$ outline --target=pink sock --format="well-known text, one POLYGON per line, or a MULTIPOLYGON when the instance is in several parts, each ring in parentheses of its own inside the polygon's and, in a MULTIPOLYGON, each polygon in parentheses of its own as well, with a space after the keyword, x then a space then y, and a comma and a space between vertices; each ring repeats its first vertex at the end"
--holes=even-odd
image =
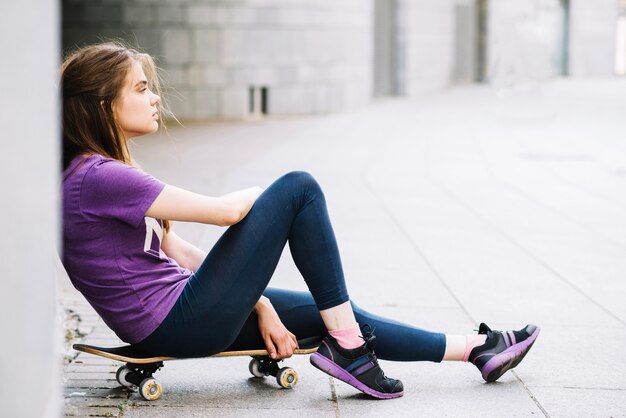
POLYGON ((338 329, 329 331, 329 334, 336 340, 342 348, 347 349, 353 349, 362 346, 364 343, 360 329, 359 325, 355 323, 353 327, 342 329, 338 329))
POLYGON ((472 350, 476 347, 484 344, 486 340, 487 336, 483 334, 478 335, 470 335, 466 336, 466 346, 463 361, 468 362, 469 357, 472 350))

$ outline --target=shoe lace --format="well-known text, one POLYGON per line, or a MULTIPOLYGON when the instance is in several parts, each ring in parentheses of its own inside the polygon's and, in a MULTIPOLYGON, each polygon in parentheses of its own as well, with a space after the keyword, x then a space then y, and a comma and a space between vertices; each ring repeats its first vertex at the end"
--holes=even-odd
POLYGON ((376 327, 373 327, 368 324, 364 324, 362 328, 361 329, 362 336, 359 337, 365 341, 366 345, 366 346, 369 350, 374 351, 375 346, 376 338, 374 334, 376 327))
POLYGON ((488 326, 484 323, 481 323, 478 329, 473 329, 479 334, 484 334, 488 336, 488 337, 493 333, 501 332, 502 331, 494 330, 493 330, 488 326))

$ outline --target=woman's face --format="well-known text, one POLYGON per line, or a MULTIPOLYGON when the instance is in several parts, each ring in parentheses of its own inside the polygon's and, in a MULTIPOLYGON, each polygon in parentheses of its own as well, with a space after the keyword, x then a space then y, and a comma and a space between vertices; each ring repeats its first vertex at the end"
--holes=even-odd
POLYGON ((160 102, 160 97, 149 90, 147 80, 141 65, 138 61, 133 61, 131 68, 128 73, 126 81, 119 96, 114 104, 113 109, 115 120, 126 140, 139 136, 154 132, 158 129, 158 110, 156 106, 160 102))

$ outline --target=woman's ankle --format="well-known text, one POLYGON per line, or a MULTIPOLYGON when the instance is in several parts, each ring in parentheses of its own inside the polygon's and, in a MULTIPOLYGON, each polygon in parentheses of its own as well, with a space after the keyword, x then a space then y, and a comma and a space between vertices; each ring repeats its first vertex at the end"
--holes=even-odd
POLYGON ((469 357, 471 352, 474 348, 485 344, 487 336, 482 334, 480 335, 466 335, 466 346, 463 358, 463 362, 468 362, 469 357))
POLYGON ((342 348, 347 349, 352 349, 357 348, 363 345, 364 343, 359 325, 355 322, 353 326, 346 328, 342 329, 328 330, 329 334, 333 337, 342 348))
POLYGON ((452 335, 446 334, 446 346, 443 361, 463 361, 467 362, 469 355, 474 348, 483 344, 486 339, 486 335, 452 335))

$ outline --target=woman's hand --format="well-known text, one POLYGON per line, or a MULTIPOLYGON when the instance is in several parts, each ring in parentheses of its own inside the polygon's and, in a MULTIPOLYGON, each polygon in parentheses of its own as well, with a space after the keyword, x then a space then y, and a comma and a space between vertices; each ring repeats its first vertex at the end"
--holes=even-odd
POLYGON ((270 302, 268 298, 262 296, 255 308, 258 318, 258 324, 260 332, 264 340, 268 353, 272 359, 281 359, 291 357, 298 345, 296 337, 284 326, 270 302))

